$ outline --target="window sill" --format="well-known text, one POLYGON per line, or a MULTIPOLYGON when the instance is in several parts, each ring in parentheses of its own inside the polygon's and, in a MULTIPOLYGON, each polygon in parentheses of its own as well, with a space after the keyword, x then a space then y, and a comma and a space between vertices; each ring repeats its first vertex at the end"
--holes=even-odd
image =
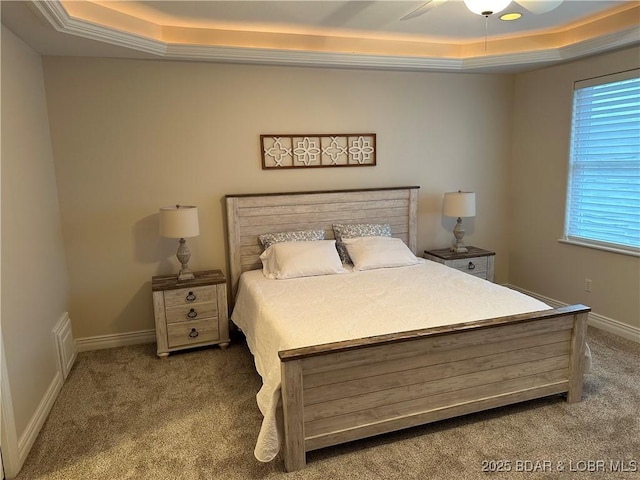
POLYGON ((621 254, 636 257, 640 257, 640 252, 636 252, 607 246, 593 244, 575 241, 575 240, 562 239, 558 239, 559 242, 567 244, 594 249, 601 250, 613 253, 621 254))

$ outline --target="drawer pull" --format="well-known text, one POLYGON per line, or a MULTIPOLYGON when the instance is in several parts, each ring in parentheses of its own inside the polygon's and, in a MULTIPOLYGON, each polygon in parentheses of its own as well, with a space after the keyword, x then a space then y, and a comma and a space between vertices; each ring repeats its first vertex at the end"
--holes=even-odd
POLYGON ((199 332, 194 328, 193 327, 188 335, 191 338, 195 338, 199 336, 199 332))
POLYGON ((198 314, 197 313, 195 310, 196 309, 191 308, 187 314, 186 313, 187 318, 192 319, 196 318, 198 314))
POLYGON ((192 291, 189 291, 188 294, 185 299, 187 303, 188 302, 194 302, 196 299, 196 295, 194 295, 192 291))
POLYGON ((468 270, 474 270, 476 267, 476 265, 472 262, 470 261, 468 264, 468 270))

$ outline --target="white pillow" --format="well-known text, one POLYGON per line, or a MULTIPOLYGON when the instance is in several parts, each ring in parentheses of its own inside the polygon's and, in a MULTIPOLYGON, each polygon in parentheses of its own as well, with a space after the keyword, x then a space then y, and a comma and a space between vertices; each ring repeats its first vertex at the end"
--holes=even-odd
POLYGON ((342 238, 351 238, 371 236, 380 236, 391 237, 392 233, 390 224, 333 224, 334 236, 336 240, 336 246, 340 257, 343 263, 353 263, 349 256, 342 238))
POLYGON ((311 276, 344 273, 348 272, 343 266, 335 247, 335 240, 320 240, 318 241, 286 242, 275 243, 268 248, 260 255, 263 265, 263 274, 269 279, 284 279, 311 276))
POLYGON ((390 237, 369 236, 371 237, 362 237, 342 239, 354 264, 354 270, 367 270, 379 268, 397 267, 416 264, 420 262, 401 239, 390 237))

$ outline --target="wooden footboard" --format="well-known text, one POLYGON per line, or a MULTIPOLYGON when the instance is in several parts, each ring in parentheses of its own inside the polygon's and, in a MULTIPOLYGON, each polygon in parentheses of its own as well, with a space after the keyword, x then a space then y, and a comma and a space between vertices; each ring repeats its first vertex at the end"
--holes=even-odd
POLYGON ((308 347, 281 351, 282 392, 285 434, 285 467, 289 472, 305 467, 307 451, 448 418, 550 395, 566 392, 568 402, 580 401, 582 394, 582 380, 588 308, 580 305, 533 313, 308 347))

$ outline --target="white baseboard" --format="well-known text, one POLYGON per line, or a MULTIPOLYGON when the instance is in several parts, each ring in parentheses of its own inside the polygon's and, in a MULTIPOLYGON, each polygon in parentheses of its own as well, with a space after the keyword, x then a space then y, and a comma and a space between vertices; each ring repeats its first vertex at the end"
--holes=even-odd
POLYGON ((59 366, 59 370, 62 376, 63 380, 67 378, 67 376, 73 365, 77 356, 77 350, 72 331, 71 322, 68 313, 65 312, 54 327, 53 330, 54 343, 55 343, 59 366))
POLYGON ((27 426, 23 434, 18 440, 18 449, 19 463, 20 467, 23 465, 34 443, 58 396, 63 384, 63 380, 60 372, 56 372, 54 377, 27 426))
POLYGON ((155 330, 144 330, 142 331, 130 332, 126 333, 105 335, 90 337, 76 339, 76 347, 79 352, 89 351, 123 346, 147 343, 154 343, 156 340, 156 334, 155 330))
MULTIPOLYGON (((588 318, 588 324, 599 329, 604 330, 635 342, 640 343, 640 328, 632 326, 622 322, 604 316, 590 311, 588 318)), ((568 304, 509 284, 504 285, 508 287, 535 298, 555 308, 568 305, 568 304)))
POLYGON ((640 343, 640 328, 631 326, 627 324, 617 321, 601 315, 590 312, 589 317, 589 324, 596 328, 604 330, 635 342, 640 343))

